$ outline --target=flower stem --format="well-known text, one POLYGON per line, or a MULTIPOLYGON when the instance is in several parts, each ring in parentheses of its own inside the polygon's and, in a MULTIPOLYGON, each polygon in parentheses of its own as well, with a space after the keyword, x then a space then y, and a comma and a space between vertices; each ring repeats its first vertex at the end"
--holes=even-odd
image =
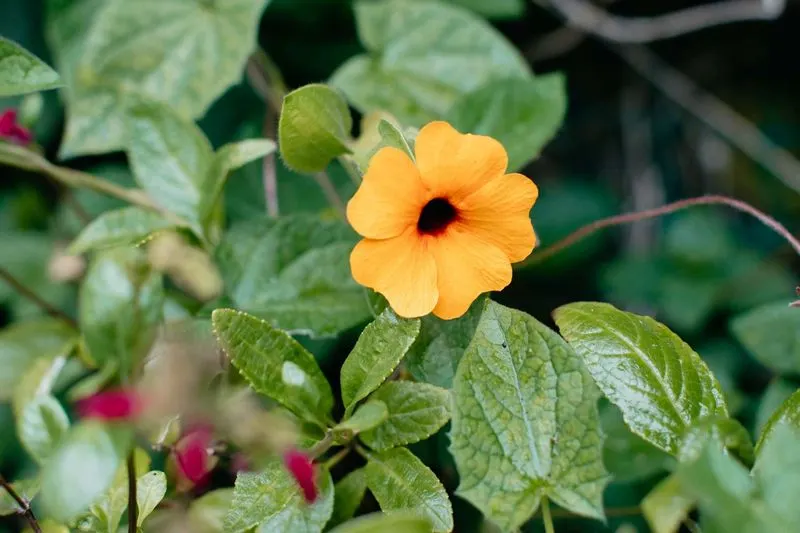
POLYGON ((800 242, 780 223, 768 215, 743 201, 719 195, 706 195, 700 197, 685 199, 652 209, 612 216, 595 221, 582 227, 560 240, 539 252, 535 252, 525 261, 517 266, 522 267, 527 267, 544 261, 600 230, 610 227, 626 224, 657 217, 676 212, 691 207, 701 205, 725 205, 749 214, 774 231, 790 244, 797 254, 800 255, 800 242))
POLYGON ((346 215, 346 210, 345 205, 338 193, 328 173, 324 171, 313 174, 313 176, 330 205, 335 208, 338 214, 344 219, 346 215))
POLYGON ((555 532, 552 518, 549 505, 549 501, 546 495, 541 499, 542 517, 544 523, 545 533, 553 533, 555 532))
POLYGON ((136 533, 137 531, 138 512, 137 493, 137 483, 135 463, 135 448, 132 448, 128 456, 127 461, 128 491, 128 533, 136 533))
POLYGON ((0 277, 20 294, 37 305, 46 313, 50 316, 61 320, 73 327, 77 329, 77 324, 75 320, 60 310, 56 308, 49 303, 30 289, 17 280, 13 275, 4 268, 0 267, 0 277))
POLYGON ((350 453, 351 449, 349 446, 344 448, 328 459, 323 463, 326 470, 330 470, 350 453))
POLYGON ((329 450, 334 443, 334 436, 333 431, 327 430, 322 440, 318 442, 311 448, 307 451, 307 455, 313 460, 319 457, 323 454, 329 450))
POLYGON ((15 501, 20 508, 19 514, 23 515, 34 533, 42 533, 42 531, 28 501, 19 495, 7 480, 0 474, 0 485, 15 501))

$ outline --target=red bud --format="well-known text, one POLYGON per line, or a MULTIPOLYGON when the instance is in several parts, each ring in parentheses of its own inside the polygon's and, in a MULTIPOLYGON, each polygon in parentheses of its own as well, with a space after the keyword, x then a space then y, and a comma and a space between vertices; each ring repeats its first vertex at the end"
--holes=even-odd
POLYGON ((76 402, 76 408, 80 416, 84 418, 95 418, 109 421, 128 420, 135 418, 142 410, 142 400, 135 391, 130 389, 117 389, 100 392, 81 399, 76 402))
POLYGON ((308 503, 313 503, 317 497, 317 488, 315 482, 316 475, 313 463, 307 455, 297 450, 290 450, 284 454, 284 463, 287 469, 292 475, 301 489, 305 498, 308 503))

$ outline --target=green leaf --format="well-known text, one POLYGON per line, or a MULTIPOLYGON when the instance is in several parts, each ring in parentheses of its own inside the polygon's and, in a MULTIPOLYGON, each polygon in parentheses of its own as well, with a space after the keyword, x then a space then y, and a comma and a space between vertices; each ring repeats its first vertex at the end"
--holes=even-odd
POLYGON ((711 415, 728 416, 723 393, 716 379, 702 360, 689 346, 667 328, 651 318, 621 311, 608 304, 587 302, 564 305, 554 312, 554 317, 563 336, 583 359, 589 371, 605 396, 621 410, 626 423, 632 431, 657 447, 673 455, 678 453, 682 436, 686 430, 700 420, 711 415))
POLYGON ((231 506, 224 520, 224 532, 229 533, 242 533, 258 527, 258 533, 268 533, 282 531, 301 533, 320 533, 331 515, 333 508, 333 483, 328 472, 324 470, 320 472, 318 479, 319 493, 317 500, 312 504, 307 504, 298 485, 278 459, 272 459, 262 472, 254 473, 240 473, 237 477, 231 506))
POLYGON ((543 147, 555 136, 565 117, 567 106, 565 79, 562 74, 552 74, 529 79, 501 79, 495 80, 459 98, 447 113, 447 120, 459 131, 491 136, 501 142, 508 152, 510 171, 516 171, 538 156, 543 147))
POLYGON ((481 297, 474 302, 465 315, 457 319, 451 320, 443 320, 431 315, 422 318, 419 335, 409 350, 406 360, 407 368, 416 379, 436 386, 451 389, 459 362, 472 339, 476 328, 480 320, 485 305, 484 298, 481 297))
POLYGON ((12 404, 16 416, 20 416, 25 407, 38 396, 51 394, 56 381, 67 363, 67 358, 69 351, 53 357, 39 358, 26 372, 15 386, 12 404))
POLYGON ((424 518, 416 516, 410 513, 393 512, 392 514, 372 513, 346 522, 331 530, 330 533, 374 533, 378 531, 382 531, 394 533, 431 533, 431 525, 429 521, 424 518))
POLYGON ((597 407, 599 394, 581 360, 557 334, 528 315, 487 300, 473 339, 459 365, 453 387, 451 449, 460 477, 457 494, 471 502, 504 530, 517 528, 531 517, 544 496, 573 513, 603 519, 602 493, 609 477, 602 463, 603 439, 597 407))
POLYGON ((488 18, 505 19, 512 19, 517 18, 523 15, 525 11, 525 2, 522 0, 493 0, 490 2, 483 0, 449 0, 452 2, 472 10, 479 14, 488 18))
POLYGON ((196 499, 191 502, 188 513, 188 519, 191 530, 196 533, 223 533, 223 526, 224 518, 231 506, 235 488, 223 488, 211 491, 196 499))
POLYGON ((755 434, 760 435, 771 417, 780 407, 784 402, 790 398, 792 394, 798 391, 798 385, 785 379, 779 377, 772 380, 765 390, 759 402, 755 423, 755 434))
POLYGON ((28 402, 22 410, 17 421, 17 432, 24 449, 40 464, 44 464, 58 448, 69 428, 69 418, 61 405, 54 397, 47 395, 40 395, 28 402))
MULTIPOLYGON (((37 478, 31 478, 16 481, 11 484, 17 494, 30 503, 38 493, 40 488, 40 480, 37 478)), ((12 498, 8 492, 4 490, 0 490, 0 517, 19 513, 22 511, 16 501, 12 498)))
POLYGON ((779 373, 795 373, 800 372, 800 312, 795 308, 789 307, 786 302, 763 305, 736 317, 730 324, 732 333, 743 346, 760 362, 768 368, 779 373))
POLYGON ((174 227, 175 224, 165 219, 160 214, 137 207, 128 207, 104 213, 87 225, 70 245, 68 252, 75 255, 96 250, 124 245, 137 245, 144 241, 153 233, 174 227))
POLYGON ((40 359, 51 360, 59 356, 68 354, 72 349, 77 339, 76 332, 66 323, 56 319, 48 318, 15 323, 4 329, 0 330, 0 377, 0 401, 10 399, 20 381, 40 359))
POLYGON ((324 220, 318 216, 297 214, 279 219, 262 218, 235 225, 224 237, 216 252, 218 265, 226 286, 226 291, 237 307, 267 320, 278 328, 297 334, 305 334, 317 337, 327 337, 360 324, 371 315, 363 289, 354 281, 350 272, 349 254, 357 238, 350 228, 338 221, 324 220))
POLYGON ((496 79, 532 76, 528 65, 514 46, 484 20, 463 8, 438 2, 414 0, 385 0, 380 2, 360 1, 355 4, 356 20, 361 41, 370 53, 355 56, 342 65, 331 77, 330 83, 341 90, 352 104, 363 113, 384 109, 395 115, 402 124, 418 127, 431 120, 443 117, 458 98, 496 79))
POLYGON ((675 462, 673 458, 664 452, 630 431, 625 424, 621 412, 614 406, 610 404, 600 411, 602 426, 605 436, 603 455, 603 463, 611 474, 615 482, 628 483, 649 478, 665 470, 670 469, 675 462))
POLYGON ((105 533, 117 533, 123 516, 128 506, 128 494, 127 479, 123 483, 115 482, 113 486, 105 493, 103 497, 93 503, 90 508, 91 517, 93 518, 93 529, 102 531, 105 533))
POLYGON ((800 390, 798 390, 783 402, 767 421, 762 430, 755 447, 755 452, 756 456, 760 456, 760 451, 765 442, 770 436, 777 426, 784 424, 800 431, 800 390))
POLYGON ((137 522, 137 526, 141 528, 145 519, 150 515, 165 496, 167 488, 167 482, 165 472, 157 471, 151 471, 137 479, 137 491, 136 489, 138 511, 137 522))
POLYGON ((384 384, 370 396, 369 402, 380 401, 388 407, 388 419, 377 427, 360 435, 360 439, 371 448, 377 451, 381 451, 418 442, 431 436, 444 426, 450 418, 450 391, 427 384, 404 381, 392 381, 384 384))
POLYGON ((200 129, 191 121, 184 118, 171 108, 155 102, 141 102, 129 110, 127 155, 137 183, 157 202, 163 207, 193 224, 193 228, 198 228, 202 218, 201 209, 204 195, 212 191, 205 189, 205 181, 213 160, 213 150, 208 140, 200 129))
POLYGON ((450 532, 453 528, 453 512, 447 493, 436 475, 406 448, 397 448, 377 454, 370 454, 365 469, 366 483, 384 512, 408 511, 430 521, 434 532, 450 532))
POLYGON ((670 475, 663 480, 650 491, 641 504, 642 512, 650 527, 654 533, 674 533, 678 531, 681 524, 688 515, 695 503, 694 499, 687 496, 683 491, 680 480, 676 475, 670 475))
POLYGON ((0 97, 4 97, 51 89, 61 86, 60 78, 56 72, 41 60, 17 44, 0 36, 0 97))
POLYGON ((382 118, 378 125, 378 129, 384 146, 394 147, 399 149, 406 153, 413 162, 415 157, 407 140, 401 131, 393 124, 382 118))
POLYGON ((79 321, 91 359, 101 366, 113 361, 119 364, 120 371, 125 375, 138 364, 150 349, 162 316, 164 295, 161 275, 151 270, 141 250, 129 248, 115 248, 99 254, 90 265, 81 287, 79 311, 79 321))
POLYGON ((231 143, 223 146, 215 153, 212 162, 205 184, 206 191, 202 198, 203 200, 200 211, 204 218, 211 212, 214 204, 220 197, 223 191, 225 184, 230 173, 249 163, 273 153, 276 147, 275 143, 268 139, 248 139, 231 143))
POLYGON ((300 172, 311 173, 323 171, 334 158, 350 152, 348 146, 352 124, 352 118, 346 102, 338 92, 324 84, 310 84, 295 90, 285 96, 281 111, 278 129, 280 150, 284 161, 289 168, 300 172))
POLYGON ((350 472, 335 484, 334 493, 334 504, 332 516, 328 524, 331 527, 338 525, 348 520, 354 516, 358 509, 364 497, 367 488, 365 472, 363 468, 359 468, 350 472))
POLYGON ((735 451, 737 456, 747 465, 752 465, 754 458, 754 452, 753 445, 748 432, 738 420, 717 416, 710 416, 699 421, 686 430, 681 442, 677 457, 680 463, 688 463, 696 459, 708 442, 715 442, 723 449, 735 451))
POLYGON ((281 403, 300 417, 323 425, 329 420, 333 402, 331 388, 312 355, 285 332, 274 328, 264 321, 247 314, 228 309, 218 309, 213 312, 212 321, 215 333, 220 344, 230 358, 233 364, 252 386, 254 390, 281 403))
POLYGON ((62 523, 69 523, 80 515, 111 486, 116 472, 129 450, 132 440, 132 432, 129 428, 118 425, 112 426, 93 421, 87 421, 73 427, 64 439, 58 450, 50 457, 42 474, 41 502, 50 517, 62 523))
POLYGON ((198 118, 227 88, 241 80, 243 67, 255 44, 257 27, 267 0, 235 0, 224 2, 187 2, 183 0, 170 0, 154 2, 146 8, 123 0, 112 0, 84 6, 85 11, 60 9, 54 13, 53 24, 77 24, 76 17, 84 15, 81 38, 72 37, 73 30, 53 31, 55 43, 68 42, 71 50, 62 52, 63 69, 72 71, 64 76, 69 82, 67 131, 61 155, 76 155, 114 151, 124 146, 127 97, 133 92, 165 102, 186 118, 198 118), (87 28, 85 23, 94 16, 87 28))
POLYGON ((381 385, 386 378, 391 374, 406 354, 419 332, 421 322, 417 319, 405 319, 398 317, 391 309, 387 309, 364 329, 350 354, 342 365, 341 372, 341 395, 346 408, 349 413, 355 404, 381 385))
POLYGON ((761 448, 756 462, 751 473, 755 480, 757 488, 757 493, 766 503, 769 508, 784 520, 786 524, 800 525, 800 509, 793 498, 786 497, 797 493, 800 489, 800 478, 796 475, 800 468, 800 434, 795 427, 784 424, 780 424, 774 427, 770 435, 761 448))
POLYGON ((334 427, 335 434, 344 441, 348 441, 355 435, 374 428, 387 420, 389 414, 387 406, 383 402, 376 400, 370 400, 357 408, 354 414, 334 427))

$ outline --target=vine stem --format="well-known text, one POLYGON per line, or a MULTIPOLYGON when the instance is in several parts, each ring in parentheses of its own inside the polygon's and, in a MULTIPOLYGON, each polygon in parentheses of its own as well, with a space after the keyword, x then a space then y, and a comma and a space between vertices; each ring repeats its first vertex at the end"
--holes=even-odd
POLYGON ((28 501, 19 495, 9 482, 0 473, 0 485, 11 497, 17 503, 21 510, 20 514, 24 516, 34 533, 42 533, 41 528, 32 510, 28 501))
POLYGON ((75 320, 63 312, 52 305, 20 282, 9 272, 0 266, 0 277, 9 285, 20 294, 37 305, 46 313, 50 316, 62 320, 74 328, 78 326, 75 320))
POLYGON ((725 205, 749 214, 771 229, 789 243, 798 255, 800 255, 800 241, 796 238, 778 221, 747 203, 743 201, 720 195, 706 195, 698 197, 681 200, 652 209, 612 216, 592 222, 582 227, 541 251, 533 254, 525 261, 518 265, 523 268, 542 262, 591 235, 605 228, 632 223, 669 214, 691 207, 701 205, 725 205))
POLYGON ((545 533, 555 533, 553 521, 547 496, 544 496, 541 501, 542 515, 543 522, 545 530, 545 533))
POLYGON ((311 448, 306 452, 309 457, 313 460, 319 457, 331 448, 334 443, 334 435, 331 430, 327 430, 322 440, 318 442, 311 448))
POLYGON ((137 531, 138 512, 137 493, 137 483, 135 463, 135 448, 132 448, 128 456, 127 461, 128 491, 128 533, 136 533, 137 531))

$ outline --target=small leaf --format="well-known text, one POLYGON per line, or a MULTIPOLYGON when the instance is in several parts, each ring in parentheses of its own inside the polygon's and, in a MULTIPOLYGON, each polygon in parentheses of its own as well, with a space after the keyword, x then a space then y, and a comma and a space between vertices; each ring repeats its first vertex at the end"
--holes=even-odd
POLYGON ((285 96, 281 111, 278 129, 280 150, 283 160, 289 168, 300 172, 311 173, 323 171, 334 158, 350 152, 348 146, 352 124, 352 118, 346 102, 338 92, 324 84, 312 84, 296 89, 285 96))
POLYGON ((450 320, 443 320, 431 315, 421 318, 420 334, 409 350, 406 362, 409 371, 417 380, 448 389, 453 387, 453 381, 459 362, 472 339, 476 328, 482 315, 485 304, 484 298, 478 298, 461 318, 450 320))
POLYGON ((408 142, 400 130, 396 126, 384 119, 382 119, 378 125, 378 130, 381 136, 384 146, 394 147, 399 149, 406 153, 413 162, 415 157, 408 142))
POLYGON ((105 493, 103 497, 93 503, 90 508, 91 516, 95 519, 93 525, 93 529, 102 531, 105 533, 117 533, 123 516, 128 506, 128 493, 127 480, 123 483, 116 483, 105 493))
POLYGON ((342 398, 348 413, 352 410, 353 406, 382 384, 385 379, 391 374, 405 355, 419 333, 420 321, 416 319, 407 320, 399 317, 390 309, 386 309, 383 313, 364 329, 350 354, 342 365, 341 377, 342 398))
POLYGON ((224 533, 223 524, 226 514, 230 508, 233 500, 234 488, 223 488, 210 491, 191 502, 188 513, 188 521, 192 532, 199 533, 224 533))
POLYGON ((775 425, 771 433, 762 446, 751 474, 755 480, 758 496, 766 503, 770 510, 782 518, 786 524, 800 525, 800 508, 792 497, 787 499, 787 495, 796 494, 800 488, 800 478, 796 475, 800 468, 800 434, 795 427, 785 424, 775 425))
POLYGON ((328 533, 373 533, 377 532, 406 533, 430 533, 432 529, 429 521, 424 518, 415 515, 411 513, 393 512, 392 514, 374 513, 362 516, 344 523, 333 529, 328 533))
POLYGON ((17 44, 0 36, 0 97, 4 97, 17 95, 56 88, 62 85, 58 74, 44 62, 17 44))
POLYGON ((707 416, 718 415, 724 419, 728 416, 723 393, 719 384, 699 355, 667 328, 651 318, 621 311, 608 304, 587 302, 564 305, 555 311, 554 316, 563 336, 584 360, 595 381, 608 399, 622 411, 625 421, 632 431, 657 447, 673 455, 678 453, 682 436, 689 427, 707 416))
POLYGON ((778 408, 767 421, 762 430, 755 447, 755 452, 756 456, 760 456, 760 451, 765 441, 769 439, 771 434, 777 426, 785 424, 800 432, 800 390, 798 390, 785 401, 778 408))
POLYGON ((145 520, 155 509, 164 497, 167 489, 167 482, 165 472, 155 471, 151 471, 137 479, 137 491, 136 489, 138 511, 137 522, 137 526, 141 527, 145 520))
POLYGON ((696 459, 708 442, 715 442, 723 449, 735 451, 737 456, 747 465, 752 465, 754 458, 754 449, 748 431, 735 419, 712 416, 701 420, 691 426, 683 436, 677 456, 678 460, 683 463, 687 463, 696 459))
POLYGON ((160 205, 166 209, 193 224, 193 228, 197 229, 202 218, 201 207, 205 195, 211 192, 205 188, 205 180, 213 161, 213 152, 210 143, 197 125, 183 117, 165 105, 154 102, 141 102, 129 109, 127 154, 137 183, 160 205))
POLYGON ((575 514, 603 519, 602 493, 609 477, 602 463, 603 438, 597 407, 599 394, 581 360, 557 334, 528 315, 487 300, 473 339, 461 361, 453 385, 451 449, 460 477, 457 493, 474 504, 489 518, 505 530, 517 528, 531 517, 544 496, 575 514))
POLYGON ((763 305, 735 318, 730 325, 732 333, 747 350, 760 362, 768 368, 779 373, 795 373, 800 372, 800 310, 788 306, 785 302, 763 305))
POLYGON ((322 470, 319 475, 319 496, 313 504, 306 504, 300 489, 294 479, 283 467, 280 461, 273 458, 260 473, 240 473, 236 480, 232 503, 224 522, 224 532, 229 533, 242 533, 257 527, 259 533, 268 533, 280 531, 296 533, 320 533, 330 517, 333 509, 333 485, 329 472, 322 470))
POLYGON ((52 391, 56 381, 67 363, 69 352, 51 358, 41 358, 37 360, 16 385, 12 402, 13 409, 16 416, 20 417, 27 404, 39 396, 49 395, 52 391))
POLYGON ((426 384, 403 381, 392 381, 384 384, 370 396, 369 402, 382 401, 388 408, 388 419, 377 427, 360 435, 360 439, 371 448, 377 451, 381 451, 418 442, 431 436, 444 426, 450 418, 450 394, 448 390, 426 384))
POLYGON ((334 506, 331 519, 328 524, 330 528, 346 521, 353 517, 357 511, 364 497, 367 487, 364 468, 359 468, 350 472, 335 484, 334 493, 334 506))
POLYGON ((339 221, 324 220, 318 216, 297 214, 276 220, 264 217, 235 225, 224 237, 216 251, 219 268, 225 282, 227 294, 240 309, 265 319, 277 327, 292 333, 321 337, 328 337, 362 323, 371 315, 363 289, 352 278, 348 257, 357 238, 349 227, 339 221))
POLYGON ((447 120, 459 131, 491 136, 501 142, 508 152, 509 162, 509 171, 516 171, 538 156, 543 147, 555 136, 565 117, 567 106, 565 79, 560 73, 528 79, 499 79, 461 97, 447 113, 447 120))
POLYGON ((756 436, 760 435, 763 431, 769 420, 785 401, 789 399, 793 393, 798 392, 798 386, 793 382, 783 378, 777 377, 769 383, 761 397, 758 406, 755 423, 755 432, 756 436))
POLYGON ((67 252, 76 255, 91 251, 125 245, 136 245, 147 239, 152 233, 176 227, 174 223, 168 221, 158 214, 138 207, 128 207, 104 213, 87 225, 70 245, 67 252))
POLYGON ((251 162, 273 153, 276 147, 274 142, 268 139, 247 139, 242 141, 226 144, 215 153, 205 181, 206 194, 203 195, 200 211, 203 220, 209 215, 215 202, 219 199, 227 179, 230 173, 251 162))
POLYGON ((526 5, 524 0, 493 0, 491 3, 484 0, 449 0, 452 2, 472 10, 479 14, 488 18, 499 19, 514 19, 518 18, 524 14, 526 5))
POLYGON ((641 504, 643 514, 654 533, 676 533, 679 529, 681 524, 694 506, 695 501, 684 493, 679 478, 674 474, 664 479, 650 491, 641 504))
POLYGON ((356 56, 344 63, 331 77, 331 84, 340 89, 352 104, 363 113, 384 109, 395 115, 402 124, 418 127, 431 120, 441 118, 461 95, 468 93, 492 80, 517 77, 526 78, 531 76, 529 68, 517 49, 483 19, 465 9, 442 2, 393 0, 379 2, 361 1, 354 3, 359 38, 369 53, 356 56))
POLYGON ((333 404, 333 396, 329 385, 312 355, 286 333, 271 326, 266 322, 255 317, 229 309, 218 309, 213 312, 212 321, 217 338, 233 364, 257 392, 268 396, 281 403, 303 419, 313 421, 323 425, 328 421, 333 404))
POLYGON ((121 426, 109 426, 93 421, 87 421, 73 427, 63 440, 62 444, 50 458, 42 474, 41 503, 51 517, 62 523, 69 523, 80 515, 111 486, 116 472, 128 452, 132 439, 132 432, 129 428, 121 426))
POLYGON ((389 414, 386 404, 377 400, 370 400, 357 408, 354 414, 344 421, 338 424, 334 429, 335 434, 345 434, 347 440, 360 433, 374 428, 387 420, 389 414))
POLYGON ((69 418, 60 403, 50 395, 42 395, 36 397, 27 403, 21 412, 17 424, 17 431, 21 442, 28 453, 40 464, 44 464, 53 453, 57 450, 69 428, 69 418))
POLYGON ((408 511, 430 521, 434 532, 448 532, 453 530, 453 511, 447 493, 436 475, 406 448, 397 448, 378 454, 370 454, 365 469, 366 483, 384 512, 408 511))
POLYGON ((91 359, 100 366, 113 362, 118 365, 121 373, 126 376, 142 359, 150 349, 162 316, 164 295, 161 274, 152 271, 141 251, 130 248, 115 248, 98 255, 90 265, 81 287, 79 307, 79 321, 91 359))
POLYGON ((5 328, 0 331, 0 385, 0 402, 11 399, 16 387, 29 370, 33 367, 40 358, 51 360, 56 357, 68 354, 74 346, 77 340, 77 333, 63 321, 47 318, 15 323, 5 328))
MULTIPOLYGON (((26 501, 30 503, 38 493, 40 488, 40 480, 37 478, 30 478, 16 481, 11 484, 16 493, 26 501)), ((22 511, 16 501, 12 498, 8 492, 4 490, 0 490, 0 517, 20 513, 22 511)))

